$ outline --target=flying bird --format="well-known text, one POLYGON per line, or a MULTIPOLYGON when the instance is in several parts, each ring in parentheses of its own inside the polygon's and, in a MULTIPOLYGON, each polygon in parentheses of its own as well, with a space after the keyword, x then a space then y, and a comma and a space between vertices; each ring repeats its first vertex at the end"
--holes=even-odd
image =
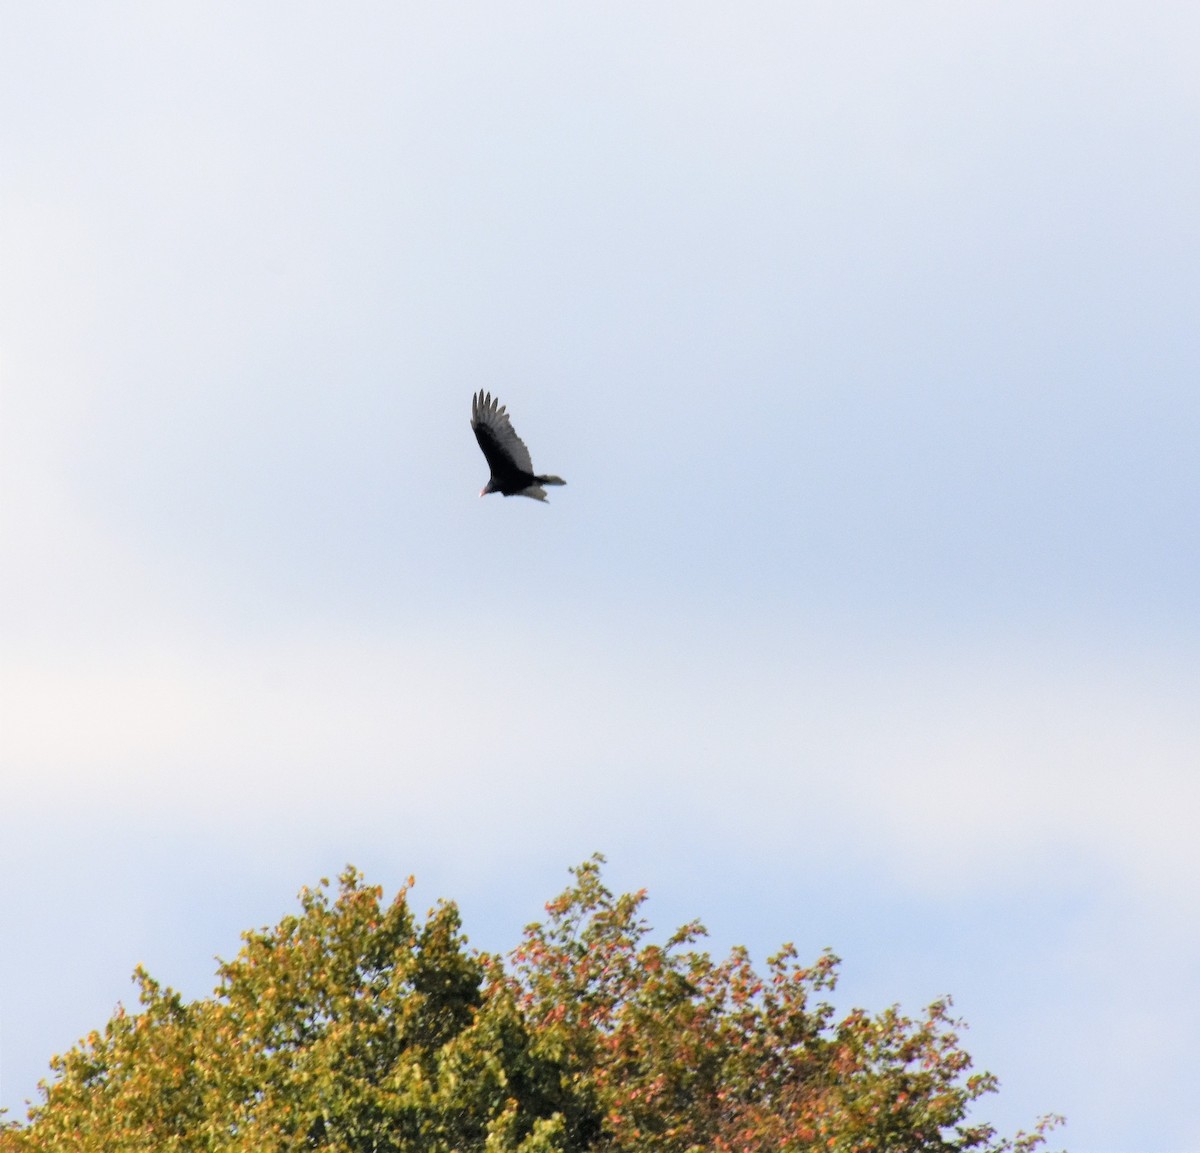
POLYGON ((543 501, 548 499, 542 485, 565 485, 565 481, 555 475, 538 475, 533 472, 531 458, 527 447, 514 431, 504 406, 482 390, 473 396, 471 425, 481 449, 488 462, 491 473, 489 481, 480 493, 481 497, 497 491, 505 496, 520 495, 543 501))

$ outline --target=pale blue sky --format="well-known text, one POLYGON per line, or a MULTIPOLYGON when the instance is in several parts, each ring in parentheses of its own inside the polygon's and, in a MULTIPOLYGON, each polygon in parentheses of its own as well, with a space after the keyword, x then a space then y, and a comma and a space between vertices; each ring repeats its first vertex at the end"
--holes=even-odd
POLYGON ((875 1009, 954 994, 972 1053, 1004 1083, 984 1113, 1009 1131, 1052 1109, 1070 1116, 1061 1141, 1077 1153, 1200 1149, 1194 1094, 1200 1021, 1200 612, 1200 344, 1200 10, 1187 4, 1005 2, 976 4, 234 5, 10 5, 0 17, 0 596, 3 817, 0 851, 0 1104, 18 1110, 56 1053, 133 999, 133 965, 199 997, 241 933, 292 911, 296 889, 353 862, 391 891, 415 872, 418 900, 457 898, 476 944, 507 949, 584 856, 604 850, 614 886, 648 887, 662 928, 700 916, 718 949, 744 941, 760 959, 783 940, 845 957, 841 1000, 875 1009), (468 427, 470 395, 482 386, 507 403, 538 467, 567 477, 548 505, 476 496, 488 473, 468 427))

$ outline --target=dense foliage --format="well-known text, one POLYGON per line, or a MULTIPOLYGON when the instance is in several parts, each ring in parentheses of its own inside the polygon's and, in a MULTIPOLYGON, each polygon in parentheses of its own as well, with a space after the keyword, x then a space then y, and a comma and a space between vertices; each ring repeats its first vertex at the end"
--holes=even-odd
POLYGON ((56 1075, 25 1125, 0 1132, 3 1153, 327 1150, 342 1153, 565 1153, 588 1150, 609 1153, 767 1153, 771 1151, 1030 1151, 1042 1143, 1046 1120, 1031 1134, 1001 1141, 988 1126, 967 1123, 968 1107, 997 1086, 991 1074, 972 1073, 944 1001, 913 1020, 892 1009, 841 1016, 814 995, 833 988, 838 960, 828 952, 807 967, 786 947, 758 975, 741 949, 719 964, 694 946, 703 929, 693 923, 656 945, 640 912, 645 893, 616 897, 603 885, 598 857, 574 870, 574 884, 547 906, 547 921, 530 927, 508 963, 467 948, 455 906, 443 902, 418 925, 403 889, 390 905, 351 868, 334 895, 328 883, 301 893, 301 911, 270 930, 247 933, 239 956, 219 969, 220 983, 212 998, 189 1003, 139 969, 141 1010, 117 1013, 106 1027, 51 1063, 56 1075))

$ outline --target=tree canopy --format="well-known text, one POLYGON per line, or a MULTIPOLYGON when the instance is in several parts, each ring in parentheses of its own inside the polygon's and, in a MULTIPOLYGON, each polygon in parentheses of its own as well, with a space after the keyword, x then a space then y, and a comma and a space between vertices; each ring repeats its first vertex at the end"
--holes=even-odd
POLYGON ((240 954, 220 968, 213 996, 190 1003, 139 968, 140 1010, 123 1010, 50 1065, 54 1073, 25 1124, 2 1127, 0 1153, 328 1150, 332 1153, 732 1153, 950 1153, 956 1151, 1031 1153, 1057 1119, 1044 1117, 1031 1132, 1005 1138, 969 1117, 975 1102, 998 1089, 993 1075, 973 1072, 946 999, 912 1019, 895 1008, 839 1014, 820 996, 834 988, 839 960, 828 951, 806 966, 787 945, 757 972, 743 948, 718 962, 696 946, 704 930, 694 922, 657 944, 643 915, 645 892, 616 896, 604 886, 599 856, 573 869, 573 880, 507 959, 469 949, 455 904, 442 902, 420 923, 411 910, 406 885, 390 903, 353 868, 300 894, 300 911, 271 928, 246 933, 240 954))

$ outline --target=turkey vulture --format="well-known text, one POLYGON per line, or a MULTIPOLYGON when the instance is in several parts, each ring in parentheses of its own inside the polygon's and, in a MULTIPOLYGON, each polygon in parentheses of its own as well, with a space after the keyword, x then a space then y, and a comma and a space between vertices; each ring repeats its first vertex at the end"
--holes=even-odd
POLYGON ((542 485, 565 485, 565 481, 555 475, 538 475, 533 472, 531 458, 527 447, 514 431, 504 406, 482 390, 473 397, 471 424, 480 447, 488 462, 491 472, 490 478, 480 496, 500 491, 504 496, 520 495, 543 501, 548 500, 542 485))

